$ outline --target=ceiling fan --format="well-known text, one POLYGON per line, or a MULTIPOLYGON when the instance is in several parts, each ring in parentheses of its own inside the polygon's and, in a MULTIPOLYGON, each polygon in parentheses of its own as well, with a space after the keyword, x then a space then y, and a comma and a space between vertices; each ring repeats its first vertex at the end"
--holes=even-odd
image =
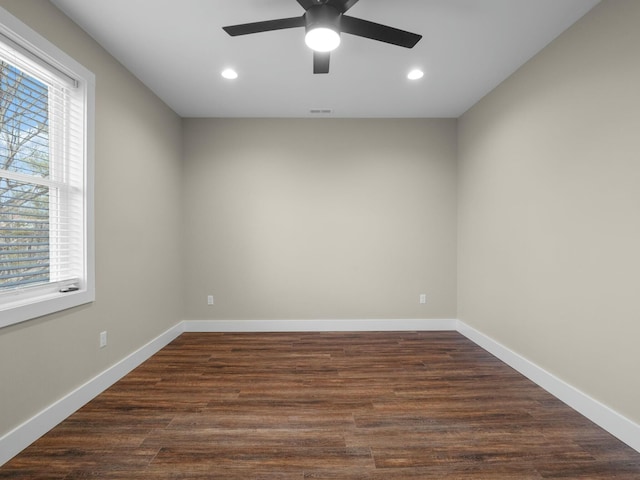
POLYGON ((232 36, 244 35, 269 31, 300 27, 306 27, 305 43, 313 50, 313 68, 314 74, 325 74, 329 72, 330 52, 340 44, 340 33, 346 33, 412 49, 423 36, 369 21, 345 15, 348 10, 356 4, 359 0, 296 0, 298 4, 304 8, 305 12, 302 16, 277 19, 223 27, 226 32, 232 36))

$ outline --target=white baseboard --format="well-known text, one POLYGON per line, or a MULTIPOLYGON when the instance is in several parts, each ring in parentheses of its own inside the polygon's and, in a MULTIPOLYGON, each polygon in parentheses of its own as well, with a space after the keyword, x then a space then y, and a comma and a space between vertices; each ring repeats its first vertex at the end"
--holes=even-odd
POLYGON ((567 383, 525 358, 480 332, 467 325, 461 321, 457 321, 457 331, 532 381, 575 410, 640 453, 640 426, 598 401, 567 383))
POLYGON ((181 322, 37 414, 0 438, 0 466, 14 456, 164 347, 184 332, 272 332, 391 331, 457 331, 531 380, 574 409, 640 453, 640 426, 556 377, 533 363, 487 336, 460 321, 451 319, 431 320, 426 319, 370 320, 351 319, 347 320, 246 320, 240 321, 210 320, 190 320, 181 322))
POLYGON ((457 323, 456 319, 359 319, 331 320, 325 320, 187 320, 183 322, 185 332, 338 332, 361 331, 440 331, 444 330, 455 331, 457 323))
POLYGON ((85 383, 0 438, 0 466, 5 463, 80 408, 119 380, 150 357, 163 348, 182 333, 182 323, 179 323, 134 352, 85 383))

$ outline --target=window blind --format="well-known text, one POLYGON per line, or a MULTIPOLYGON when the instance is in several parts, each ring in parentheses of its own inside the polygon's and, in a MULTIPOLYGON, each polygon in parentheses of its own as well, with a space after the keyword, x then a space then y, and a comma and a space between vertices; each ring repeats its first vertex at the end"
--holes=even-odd
POLYGON ((38 62, 0 34, 0 294, 42 288, 58 290, 64 286, 82 281, 84 274, 84 111, 82 93, 67 75, 43 62, 38 62))

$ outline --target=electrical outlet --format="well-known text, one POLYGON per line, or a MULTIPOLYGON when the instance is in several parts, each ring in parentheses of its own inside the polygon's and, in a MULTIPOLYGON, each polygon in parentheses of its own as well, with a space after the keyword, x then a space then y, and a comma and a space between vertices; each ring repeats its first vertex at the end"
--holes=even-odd
POLYGON ((208 305, 214 305, 214 299, 213 295, 208 295, 207 300, 208 305))
POLYGON ((107 332, 105 331, 101 332, 100 333, 100 339, 99 344, 100 342, 100 348, 103 348, 107 346, 107 332))
POLYGON ((419 299, 419 303, 422 304, 426 304, 427 301, 426 294, 420 294, 419 299))

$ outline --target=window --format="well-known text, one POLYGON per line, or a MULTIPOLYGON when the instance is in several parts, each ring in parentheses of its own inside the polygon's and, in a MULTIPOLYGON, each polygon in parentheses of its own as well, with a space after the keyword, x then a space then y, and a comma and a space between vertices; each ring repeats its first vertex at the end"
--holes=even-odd
POLYGON ((92 212, 93 204, 92 152, 94 85, 94 75, 6 12, 0 8, 0 327, 94 301, 92 212))

